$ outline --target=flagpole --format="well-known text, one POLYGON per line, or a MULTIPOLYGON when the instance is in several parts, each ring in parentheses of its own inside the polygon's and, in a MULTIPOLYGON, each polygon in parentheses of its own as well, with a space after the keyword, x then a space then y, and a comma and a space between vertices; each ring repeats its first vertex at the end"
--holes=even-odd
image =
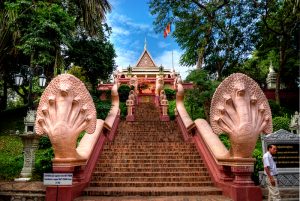
MULTIPOLYGON (((174 68, 173 55, 173 47, 172 50, 172 68, 174 72, 174 68)), ((172 44, 172 46, 173 46, 173 45, 172 44)))

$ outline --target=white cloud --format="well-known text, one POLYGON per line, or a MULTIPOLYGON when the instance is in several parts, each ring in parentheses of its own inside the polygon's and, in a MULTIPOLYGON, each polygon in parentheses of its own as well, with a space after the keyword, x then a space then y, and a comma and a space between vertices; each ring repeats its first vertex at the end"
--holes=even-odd
POLYGON ((172 44, 162 41, 161 40, 158 44, 159 47, 161 48, 165 48, 170 46, 172 44))
POLYGON ((117 69, 120 70, 123 68, 125 68, 129 66, 127 65, 132 65, 136 63, 135 58, 137 57, 137 53, 134 51, 129 50, 124 48, 116 47, 118 48, 115 48, 117 56, 117 58, 115 60, 118 67, 117 69))
MULTIPOLYGON (((180 73, 181 76, 183 80, 185 79, 189 72, 189 71, 193 69, 192 67, 190 68, 185 66, 181 66, 179 63, 181 54, 183 53, 178 50, 173 50, 173 63, 175 71, 180 73)), ((162 65, 166 68, 168 69, 172 69, 172 51, 163 51, 161 55, 155 58, 153 58, 157 65, 162 65)))

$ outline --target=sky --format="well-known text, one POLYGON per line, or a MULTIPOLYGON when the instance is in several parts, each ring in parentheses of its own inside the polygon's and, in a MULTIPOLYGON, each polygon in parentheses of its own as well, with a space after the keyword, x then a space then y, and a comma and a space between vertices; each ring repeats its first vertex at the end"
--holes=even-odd
POLYGON ((117 56, 115 60, 119 70, 127 68, 130 65, 135 66, 144 49, 145 40, 146 38, 147 49, 152 57, 156 65, 160 66, 161 65, 167 69, 172 69, 172 50, 173 52, 173 63, 175 71, 179 72, 184 80, 191 68, 180 66, 179 62, 182 51, 177 44, 174 38, 172 38, 170 33, 165 39, 163 36, 163 30, 159 33, 155 33, 153 23, 155 16, 150 15, 149 5, 146 3, 150 0, 110 0, 112 7, 112 11, 106 16, 108 25, 112 28, 112 33, 110 37, 110 41, 114 46, 117 56))

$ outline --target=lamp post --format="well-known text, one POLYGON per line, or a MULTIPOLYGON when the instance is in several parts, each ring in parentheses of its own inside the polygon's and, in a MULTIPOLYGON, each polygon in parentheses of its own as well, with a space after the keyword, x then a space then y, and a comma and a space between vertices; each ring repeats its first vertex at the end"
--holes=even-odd
POLYGON ((29 84, 28 102, 28 106, 30 110, 31 109, 33 105, 31 94, 32 92, 32 80, 34 76, 34 74, 39 72, 40 69, 42 73, 39 76, 39 85, 40 87, 44 87, 46 83, 46 77, 44 74, 44 68, 41 66, 37 65, 34 67, 26 65, 22 65, 20 71, 20 73, 14 75, 15 84, 18 86, 20 86, 23 84, 24 80, 27 80, 29 84), (22 73, 23 70, 23 75, 22 73))
POLYGON ((32 93, 32 80, 35 74, 39 74, 39 86, 44 87, 46 83, 46 77, 44 74, 44 68, 37 65, 33 67, 26 65, 22 65, 19 73, 14 75, 15 84, 18 86, 22 86, 25 79, 29 84, 28 103, 28 108, 27 115, 24 119, 25 128, 24 133, 20 134, 15 133, 21 137, 23 145, 24 161, 22 170, 20 174, 20 178, 16 178, 15 181, 29 181, 32 176, 32 172, 34 169, 35 151, 38 147, 39 140, 39 136, 36 135, 34 126, 36 115, 36 111, 32 109, 33 103, 31 95, 32 93), (41 72, 41 74, 38 73, 41 72))

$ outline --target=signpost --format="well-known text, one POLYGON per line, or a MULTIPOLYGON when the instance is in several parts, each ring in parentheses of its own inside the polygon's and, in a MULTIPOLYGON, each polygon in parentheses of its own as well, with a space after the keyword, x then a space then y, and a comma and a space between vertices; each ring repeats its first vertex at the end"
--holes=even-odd
POLYGON ((71 173, 44 173, 44 179, 43 181, 44 185, 50 186, 53 185, 57 186, 62 185, 72 185, 73 178, 73 174, 71 173))

